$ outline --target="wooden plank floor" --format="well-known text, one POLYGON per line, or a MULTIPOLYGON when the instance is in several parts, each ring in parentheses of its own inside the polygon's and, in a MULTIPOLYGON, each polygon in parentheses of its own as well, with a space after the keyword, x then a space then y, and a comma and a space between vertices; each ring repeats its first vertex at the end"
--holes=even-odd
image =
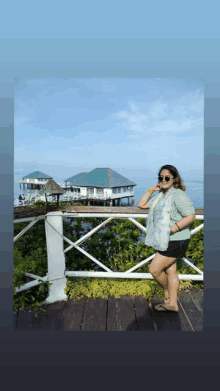
POLYGON ((151 300, 152 305, 150 307, 148 301, 140 297, 132 299, 130 296, 121 296, 119 300, 111 296, 107 299, 97 298, 83 298, 81 301, 71 300, 67 302, 63 301, 52 304, 41 306, 46 309, 46 313, 40 313, 38 318, 34 318, 34 311, 26 308, 14 313, 14 330, 47 330, 70 331, 203 331, 203 291, 196 289, 191 289, 189 293, 181 292, 178 296, 179 313, 158 312, 154 309, 154 305, 164 302, 159 298, 155 296, 151 300))
MULTIPOLYGON (((203 291, 198 289, 189 289, 190 293, 182 292, 178 295, 178 300, 179 312, 175 313, 169 312, 170 313, 163 312, 159 312, 155 310, 152 310, 152 312, 155 324, 155 328, 158 331, 203 331, 203 291)), ((155 305, 163 302, 160 298, 154 297, 152 300, 152 307, 154 308, 155 305)))

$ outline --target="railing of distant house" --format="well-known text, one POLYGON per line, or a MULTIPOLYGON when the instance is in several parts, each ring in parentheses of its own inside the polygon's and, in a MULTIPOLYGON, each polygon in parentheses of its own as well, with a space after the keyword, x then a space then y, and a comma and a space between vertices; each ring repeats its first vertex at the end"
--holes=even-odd
POLYGON ((48 180, 37 179, 37 178, 35 179, 28 179, 19 181, 20 184, 25 184, 23 183, 28 184, 44 184, 44 185, 46 184, 48 180))
MULTIPOLYGON (((107 200, 111 199, 113 200, 118 198, 117 194, 108 195, 104 194, 94 194, 82 195, 78 193, 71 192, 67 192, 70 194, 64 194, 60 195, 59 200, 60 202, 65 201, 74 201, 79 199, 88 200, 91 198, 93 199, 102 200, 107 200)), ((45 195, 40 195, 36 194, 35 196, 31 195, 30 198, 23 200, 14 199, 14 206, 19 207, 17 206, 32 205, 37 201, 46 201, 45 195)), ((50 202, 57 202, 57 196, 47 196, 47 201, 50 202)), ((123 193, 120 194, 120 196, 125 196, 129 197, 134 196, 134 192, 129 192, 129 194, 123 193)))
MULTIPOLYGON (((67 276, 82 277, 126 278, 149 279, 154 279, 150 273, 135 273, 134 271, 150 261, 154 258, 155 254, 147 258, 125 272, 114 272, 93 256, 80 247, 82 243, 106 225, 110 221, 114 219, 126 218, 138 227, 142 232, 146 234, 146 228, 134 219, 139 218, 147 218, 149 214, 127 213, 95 213, 81 212, 77 213, 71 212, 53 211, 44 216, 25 218, 14 220, 14 223, 28 221, 32 222, 14 238, 14 243, 31 228, 35 224, 41 219, 45 219, 45 225, 47 249, 48 272, 46 276, 42 277, 25 272, 26 276, 33 278, 35 280, 25 284, 18 289, 16 287, 16 292, 24 291, 40 284, 44 281, 48 281, 53 284, 49 287, 49 295, 44 303, 52 303, 61 300, 68 300, 64 290, 66 286, 67 276), (72 218, 83 217, 87 218, 91 217, 108 218, 100 224, 74 243, 69 239, 63 235, 63 217, 72 218), (100 272, 94 271, 65 271, 65 253, 73 248, 75 248, 94 262, 105 270, 100 272), (64 239, 70 246, 64 250, 64 239)), ((183 257, 184 262, 196 270, 198 274, 178 274, 179 280, 190 280, 203 281, 203 272, 187 259, 183 257)), ((192 236, 204 227, 203 223, 190 232, 192 236)), ((196 220, 204 220, 204 215, 196 215, 196 220)))
POLYGON ((34 201, 32 200, 20 200, 22 201, 18 200, 14 200, 14 207, 20 207, 25 206, 34 205, 34 201))

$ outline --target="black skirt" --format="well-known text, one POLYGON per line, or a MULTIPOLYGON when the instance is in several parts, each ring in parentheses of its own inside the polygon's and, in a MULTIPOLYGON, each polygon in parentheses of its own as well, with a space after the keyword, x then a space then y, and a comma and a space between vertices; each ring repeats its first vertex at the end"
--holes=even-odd
POLYGON ((187 250, 189 245, 190 239, 184 239, 186 240, 170 241, 169 242, 168 247, 166 251, 158 251, 159 254, 169 257, 181 258, 185 256, 187 250))

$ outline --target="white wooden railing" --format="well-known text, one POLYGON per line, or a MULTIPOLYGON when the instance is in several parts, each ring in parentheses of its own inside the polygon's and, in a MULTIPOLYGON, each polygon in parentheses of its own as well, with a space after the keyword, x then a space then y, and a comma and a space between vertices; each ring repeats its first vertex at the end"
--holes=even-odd
MULTIPOLYGON (((125 272, 114 272, 80 247, 82 243, 107 224, 110 220, 121 218, 126 218, 136 225, 146 235, 146 228, 135 220, 137 218, 147 218, 149 214, 125 213, 98 213, 78 212, 80 213, 55 211, 44 216, 25 218, 14 220, 14 223, 27 221, 31 221, 29 225, 14 238, 14 243, 36 223, 41 219, 45 219, 45 224, 47 248, 47 252, 48 272, 46 276, 42 277, 27 273, 25 275, 34 279, 34 281, 28 282, 19 288, 16 288, 16 292, 18 292, 26 290, 43 283, 39 280, 52 282, 52 284, 49 288, 49 295, 44 303, 51 303, 62 300, 67 300, 67 296, 64 291, 67 281, 66 276, 91 277, 126 278, 149 279, 154 279, 150 273, 135 273, 134 271, 153 259, 156 253, 147 258, 125 272), (71 218, 82 217, 88 218, 91 217, 106 217, 107 219, 74 243, 69 239, 63 235, 63 217, 71 218), (94 271, 65 271, 65 253, 74 247, 105 270, 100 272, 94 271), (64 250, 64 239, 70 246, 64 250)), ((197 274, 178 274, 179 280, 190 280, 203 281, 203 272, 187 259, 183 257, 183 261, 199 273, 197 274)), ((191 236, 203 228, 203 223, 191 231, 191 236)), ((196 215, 196 220, 204 220, 204 215, 196 215)))
POLYGON ((36 178, 36 179, 21 180, 20 179, 19 184, 41 184, 45 185, 47 183, 48 179, 46 180, 44 180, 36 178))

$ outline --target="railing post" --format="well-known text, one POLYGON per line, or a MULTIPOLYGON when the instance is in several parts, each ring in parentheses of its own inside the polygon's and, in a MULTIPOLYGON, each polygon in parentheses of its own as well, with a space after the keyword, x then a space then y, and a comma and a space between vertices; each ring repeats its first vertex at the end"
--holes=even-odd
POLYGON ((63 236, 63 225, 62 212, 58 211, 54 211, 47 214, 45 220, 45 225, 47 248, 48 274, 48 279, 52 284, 49 288, 49 295, 45 301, 45 303, 52 303, 56 301, 67 300, 67 296, 64 291, 66 284, 67 280, 65 276, 65 263, 64 250, 63 237, 60 236, 61 235, 63 236), (48 224, 51 224, 56 230, 56 232, 52 227, 48 224), (60 234, 56 233, 57 230, 60 234))

